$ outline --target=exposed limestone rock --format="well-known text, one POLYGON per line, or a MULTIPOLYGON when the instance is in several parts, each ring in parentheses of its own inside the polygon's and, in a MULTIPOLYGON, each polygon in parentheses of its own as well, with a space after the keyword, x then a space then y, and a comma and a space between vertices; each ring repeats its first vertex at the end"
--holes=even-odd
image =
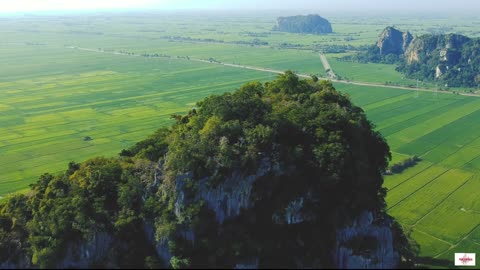
POLYGON ((392 229, 390 225, 391 221, 387 219, 379 222, 375 218, 371 212, 364 212, 354 221, 352 225, 343 229, 337 231, 337 237, 336 262, 337 267, 341 269, 389 269, 396 268, 400 260, 399 254, 394 250, 392 229), (361 254, 356 250, 352 250, 352 248, 347 246, 347 242, 359 237, 369 237, 376 241, 376 249, 365 251, 369 254, 361 254))
POLYGON ((471 39, 465 36, 453 34, 435 36, 427 35, 415 38, 408 47, 404 54, 408 64, 423 61, 421 55, 436 57, 442 62, 446 62, 450 65, 454 65, 458 64, 461 58, 461 51, 464 46, 471 39))
MULTIPOLYGON (((226 219, 239 216, 241 209, 247 209, 253 207, 250 197, 252 191, 253 183, 259 178, 271 172, 280 176, 282 172, 277 164, 273 164, 268 160, 264 158, 260 167, 254 175, 244 176, 243 172, 234 172, 230 178, 224 180, 219 186, 212 188, 209 184, 209 178, 205 178, 198 181, 198 189, 195 201, 204 200, 209 208, 215 212, 217 223, 222 224, 226 219)), ((182 206, 186 204, 186 194, 185 187, 188 180, 192 178, 192 174, 188 174, 177 176, 176 182, 177 198, 175 204, 175 213, 178 218, 181 218, 182 212, 182 206)))
POLYGON ((113 242, 112 237, 108 234, 104 232, 100 232, 94 234, 91 239, 87 242, 71 244, 67 247, 66 254, 61 262, 57 264, 57 268, 87 268, 95 262, 99 261, 105 258, 113 242))
POLYGON ((448 60, 447 55, 448 50, 446 47, 444 50, 443 48, 440 52, 440 60, 446 62, 448 60))
POLYGON ((445 66, 440 65, 436 67, 435 76, 436 79, 440 78, 444 73, 446 68, 445 66))
POLYGON ((383 55, 394 54, 399 55, 404 53, 410 44, 413 38, 409 32, 402 32, 392 27, 387 27, 381 34, 376 46, 380 49, 380 54, 383 55))
POLYGON ((421 53, 424 49, 424 42, 422 39, 418 38, 414 38, 411 43, 410 45, 405 52, 405 58, 408 64, 409 64, 420 61, 420 57, 421 53))
POLYGON ((290 202, 286 208, 280 213, 275 213, 272 217, 273 222, 276 224, 298 224, 303 222, 309 219, 302 211, 302 209, 304 205, 304 199, 305 198, 301 197, 297 199, 290 202))
POLYGON ((165 265, 166 268, 172 256, 172 255, 169 250, 168 245, 168 239, 164 238, 157 241, 155 235, 155 228, 153 224, 153 222, 147 221, 143 223, 144 227, 145 234, 149 243, 153 245, 158 256, 161 258, 165 265))

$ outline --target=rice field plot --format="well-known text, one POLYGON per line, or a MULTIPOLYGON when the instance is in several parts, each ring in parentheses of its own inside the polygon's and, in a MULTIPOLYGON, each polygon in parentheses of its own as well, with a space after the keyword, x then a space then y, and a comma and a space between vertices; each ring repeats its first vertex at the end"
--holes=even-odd
POLYGON ((452 169, 434 179, 419 190, 411 193, 408 197, 389 209, 389 212, 403 223, 407 225, 413 225, 437 206, 437 204, 449 196, 468 181, 473 175, 456 169, 452 169))
MULTIPOLYGON (((423 232, 415 229, 413 231, 411 236, 415 239, 422 249, 422 256, 427 257, 434 257, 448 250, 452 247, 452 243, 447 242, 441 239, 439 239, 423 232)), ((452 257, 447 259, 452 260, 452 257)))
MULTIPOLYGON (((409 111, 403 111, 395 116, 395 121, 393 121, 389 118, 382 117, 382 113, 375 115, 373 112, 371 118, 376 123, 379 131, 385 136, 389 136, 422 122, 428 121, 435 116, 443 113, 450 108, 458 106, 462 106, 467 103, 474 100, 468 98, 455 96, 442 95, 434 100, 419 100, 412 103, 420 105, 416 108, 409 111)), ((411 98, 416 94, 412 94, 408 96, 411 98)))
MULTIPOLYGON (((468 239, 464 239, 466 240, 463 240, 453 248, 448 250, 437 257, 440 259, 453 260, 455 253, 461 253, 467 251, 473 251, 467 253, 477 253, 478 255, 478 250, 480 250, 480 244, 474 242, 468 239)), ((454 267, 452 262, 450 269, 454 267)), ((473 268, 471 267, 467 267, 471 269, 473 268)), ((474 267, 473 269, 478 269, 474 267)))
POLYGON ((388 184, 396 185, 389 189, 389 195, 386 199, 388 209, 394 207, 398 204, 410 197, 416 192, 420 190, 439 177, 443 175, 450 170, 447 168, 434 165, 431 163, 422 162, 419 167, 424 169, 420 171, 415 167, 407 172, 414 175, 409 176, 401 174, 397 175, 397 179, 391 179, 387 177, 388 184))
POLYGON ((453 261, 452 252, 469 252, 463 248, 476 248, 471 243, 478 243, 479 231, 469 232, 480 224, 480 218, 476 212, 478 197, 478 176, 480 172, 480 139, 477 131, 480 130, 480 124, 477 120, 480 99, 476 98, 452 95, 444 95, 432 93, 421 93, 417 95, 413 92, 396 90, 397 95, 389 94, 389 88, 377 96, 376 89, 337 84, 337 89, 350 95, 353 101, 364 108, 369 118, 390 144, 394 157, 392 164, 404 157, 419 155, 423 161, 399 174, 385 177, 384 187, 389 189, 386 200, 389 214, 393 216, 407 229, 413 229, 412 237, 420 244, 421 256, 444 258, 453 261))
MULTIPOLYGON (((265 80, 270 78, 269 74, 259 72, 178 60, 148 59, 96 54, 60 49, 44 48, 28 54, 33 59, 38 58, 37 68, 31 68, 30 61, 19 59, 16 68, 18 74, 31 71, 31 77, 27 78, 7 71, 0 86, 0 118, 2 124, 0 128, 0 196, 25 188, 41 174, 45 172, 56 172, 64 169, 69 161, 80 161, 96 155, 114 155, 122 149, 144 138, 159 127, 168 123, 171 114, 185 112, 198 100, 211 94, 230 91, 251 80, 265 80), (72 68, 70 74, 64 70, 69 59, 81 66, 84 62, 87 68, 72 68), (55 65, 40 60, 50 57, 60 61, 55 65)), ((13 52, 18 48, 9 48, 13 52)))
MULTIPOLYGON (((461 112, 464 116, 452 122, 445 124, 433 131, 407 144, 402 145, 398 150, 403 153, 414 154, 414 153, 419 154, 430 160, 438 162, 442 159, 452 154, 460 148, 466 145, 476 139, 480 136, 476 131, 478 131, 478 126, 474 124, 480 116, 480 112, 478 109, 470 114, 467 106, 463 106, 466 111, 461 112), (453 146, 450 141, 453 136, 455 137, 453 146)), ((480 102, 476 102, 471 105, 480 105, 480 102)), ((443 123, 438 118, 439 124, 443 123)), ((446 115, 444 119, 449 119, 446 115)))
MULTIPOLYGON (((86 18, 79 16, 37 18, 26 16, 14 22, 4 21, 0 25, 0 62, 0 196, 24 189, 42 173, 64 170, 71 159, 78 162, 93 156, 102 155, 111 156, 145 137, 159 127, 170 123, 169 116, 175 113, 182 113, 194 106, 196 101, 210 94, 232 91, 246 81, 274 79, 277 75, 176 58, 187 57, 282 70, 288 69, 307 74, 325 74, 317 52, 312 50, 285 49, 290 45, 322 48, 331 45, 369 45, 374 43, 382 29, 393 24, 404 30, 419 34, 435 31, 437 25, 446 25, 465 34, 480 35, 473 22, 478 22, 479 18, 464 19, 428 18, 395 16, 367 18, 361 16, 329 15, 335 31, 332 35, 305 35, 270 31, 278 14, 265 16, 247 15, 217 16, 204 15, 182 17, 165 14, 126 14, 113 16, 94 16, 86 18), (147 58, 69 49, 68 46, 167 55, 172 57, 147 58), (255 46, 238 44, 256 39, 269 45, 255 46), (204 40, 188 42, 188 38, 204 40)), ((390 189, 386 199, 391 213, 402 225, 413 228, 413 236, 421 245, 421 255, 451 259, 451 252, 465 248, 475 248, 480 241, 480 230, 467 231, 480 222, 477 218, 478 207, 475 193, 467 194, 469 190, 478 188, 473 176, 480 174, 480 139, 475 138, 480 122, 475 121, 480 105, 478 98, 375 87, 366 87, 335 83, 338 90, 348 94, 354 103, 361 106, 391 146, 394 164, 411 155, 420 155, 424 160, 401 174, 386 177, 384 186, 390 189), (444 224, 444 228, 438 229, 436 224, 444 224)), ((408 85, 417 84, 395 71, 394 65, 360 64, 354 65, 336 60, 339 55, 329 54, 329 59, 335 72, 350 79, 382 84, 386 82, 408 85)))
POLYGON ((478 227, 469 235, 469 239, 470 239, 474 242, 478 244, 480 244, 480 227, 478 227))
MULTIPOLYGON (((391 191, 405 182, 410 180, 427 169, 431 167, 434 164, 426 161, 422 161, 424 162, 421 162, 415 166, 406 170, 400 174, 388 175, 390 176, 385 177, 384 182, 384 187, 388 188, 388 190, 391 191)), ((391 196, 391 192, 388 194, 391 196)))
POLYGON ((362 86, 347 84, 334 83, 335 88, 339 91, 348 95, 355 104, 356 105, 361 107, 366 108, 370 106, 376 106, 376 104, 382 104, 379 106, 389 106, 389 104, 385 104, 384 102, 392 99, 396 100, 401 99, 408 98, 411 92, 406 90, 391 89, 380 87, 372 87, 362 86))
POLYGON ((451 243, 458 243, 468 234, 477 227, 480 220, 480 204, 478 201, 478 195, 475 191, 480 189, 480 178, 476 177, 471 179, 422 219, 417 223, 416 228, 438 238, 442 238, 451 243))
MULTIPOLYGON (((414 147, 408 149, 406 145, 429 134, 470 114, 480 109, 480 99, 473 98, 468 103, 461 106, 451 106, 441 113, 434 115, 429 119, 423 122, 419 122, 400 131, 390 135, 387 138, 391 148, 398 152, 415 153, 424 154, 424 150, 427 146, 422 145, 422 149, 418 149, 414 147)), ((443 138, 446 139, 449 134, 444 134, 443 138)), ((475 125, 477 124, 473 123, 471 124, 475 125)), ((456 140, 452 140, 453 143, 456 140)))
POLYGON ((399 72, 395 70, 396 65, 388 64, 364 63, 342 61, 338 59, 345 54, 338 55, 334 54, 327 54, 327 57, 331 66, 334 71, 340 78, 352 81, 369 82, 383 84, 388 82, 403 86, 412 85, 416 86, 416 81, 411 79, 406 78, 399 72))

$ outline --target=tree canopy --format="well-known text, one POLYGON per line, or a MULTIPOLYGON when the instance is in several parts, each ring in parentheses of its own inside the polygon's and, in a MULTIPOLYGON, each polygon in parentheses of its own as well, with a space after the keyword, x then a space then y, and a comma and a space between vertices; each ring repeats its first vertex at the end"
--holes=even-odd
MULTIPOLYGON (((210 96, 197 103, 196 107, 183 116, 173 114, 174 124, 168 128, 162 128, 146 139, 121 152, 118 158, 93 158, 80 164, 71 162, 64 173, 56 175, 47 174, 41 175, 28 194, 14 196, 0 206, 0 262, 7 261, 42 267, 57 267, 68 251, 102 232, 108 234, 114 243, 101 261, 95 262, 100 266, 130 267, 135 266, 153 267, 162 262, 155 250, 156 244, 146 237, 145 229, 148 224, 153 224, 157 241, 168 239, 168 249, 172 256, 168 263, 174 267, 198 267, 219 266, 234 267, 233 263, 254 253, 261 252, 263 264, 273 266, 289 265, 294 266, 296 262, 280 254, 297 254, 309 265, 331 266, 332 231, 346 224, 362 211, 367 210, 383 213, 385 205, 382 175, 390 158, 389 147, 381 135, 375 131, 362 109, 353 105, 348 96, 336 91, 330 81, 301 80, 290 70, 268 83, 250 82, 231 93, 210 96), (254 174, 265 160, 277 165, 285 173, 277 176, 267 175, 256 182, 251 197, 256 207, 243 211, 241 216, 222 225, 215 222, 214 215, 202 200, 196 200, 199 182, 207 179, 212 189, 221 184, 236 171, 245 175, 254 174), (291 203, 297 201, 305 205, 303 214, 309 217, 304 225, 291 228, 275 220, 291 203), (192 177, 185 180, 185 203, 178 205, 177 177, 189 173, 192 177), (189 245, 182 236, 186 230, 195 233, 195 245, 189 245), (181 214, 176 213, 178 207, 182 209, 181 214), (317 264, 320 256, 323 264, 317 264)), ((397 239, 404 239, 403 233, 398 231, 397 239)))

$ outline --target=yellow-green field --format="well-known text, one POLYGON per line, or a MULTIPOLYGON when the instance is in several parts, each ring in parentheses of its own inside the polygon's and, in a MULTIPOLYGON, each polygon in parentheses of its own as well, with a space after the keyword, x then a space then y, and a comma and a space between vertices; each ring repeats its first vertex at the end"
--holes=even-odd
MULTIPOLYGON (((480 36, 475 24, 479 24, 479 18, 432 18, 410 17, 368 18, 355 16, 331 15, 335 34, 320 36, 271 32, 276 15, 234 15, 230 16, 154 14, 139 13, 38 17, 28 16, 0 18, 0 180, 0 197, 26 189, 41 173, 65 170, 69 161, 81 161, 97 155, 112 156, 150 134, 159 127, 170 124, 170 114, 186 112, 198 100, 211 94, 231 91, 248 81, 255 80, 266 81, 274 78, 275 74, 194 61, 198 59, 281 70, 291 69, 300 73, 325 75, 318 53, 331 46, 362 46, 374 43, 383 28, 394 24, 401 28, 419 34, 436 31, 439 25, 449 26, 452 30, 472 36, 480 36), (256 38, 269 44, 260 46, 248 45, 256 38), (162 57, 142 57, 141 54, 158 54, 162 57), (293 44, 295 49, 286 49, 293 44)), ((436 93, 415 92, 397 89, 337 84, 339 90, 349 94, 354 102, 364 108, 369 118, 386 138, 391 146, 394 163, 416 154, 423 159, 420 163, 398 175, 388 176, 384 185, 390 190, 387 199, 389 211, 405 227, 413 230, 412 236, 421 244, 421 256, 452 260, 454 252, 473 252, 480 249, 480 207, 478 191, 480 187, 480 98, 436 93)), ((338 54, 328 54, 330 64, 336 73, 353 81, 379 83, 392 82, 405 85, 414 83, 396 72, 394 65, 356 64, 337 61, 338 54)))
POLYGON ((350 86, 338 85, 337 89, 347 92, 357 104, 362 105, 370 119, 376 124, 377 128, 387 139, 394 155, 420 156, 423 160, 415 166, 406 170, 400 174, 386 177, 384 186, 389 190, 387 197, 388 212, 398 220, 406 229, 411 230, 413 238, 421 245, 421 256, 452 261, 454 252, 474 252, 480 249, 480 202, 479 198, 480 182, 480 122, 480 98, 430 93, 416 93, 409 91, 383 89, 384 96, 377 95, 373 90, 350 86))

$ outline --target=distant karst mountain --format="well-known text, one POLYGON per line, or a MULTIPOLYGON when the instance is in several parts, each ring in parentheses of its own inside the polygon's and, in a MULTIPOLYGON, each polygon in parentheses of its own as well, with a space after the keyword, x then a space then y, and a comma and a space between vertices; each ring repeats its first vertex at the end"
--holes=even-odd
POLYGON ((377 47, 379 48, 381 55, 387 55, 392 53, 397 55, 405 53, 406 50, 410 44, 414 37, 408 32, 402 32, 392 27, 387 27, 382 33, 377 43, 377 47))
POLYGON ((346 59, 361 62, 372 62, 381 63, 398 64, 397 71, 404 73, 407 77, 415 79, 440 82, 444 85, 450 87, 476 87, 480 85, 480 39, 474 39, 458 34, 450 34, 434 35, 430 34, 414 37, 408 32, 402 32, 392 27, 387 27, 380 35, 376 44, 371 46, 367 51, 346 59))
POLYGON ((329 21, 322 17, 318 15, 305 15, 307 16, 297 15, 299 16, 283 17, 279 17, 277 20, 277 25, 273 29, 274 31, 278 31, 296 33, 321 34, 332 33, 332 27, 329 21))

